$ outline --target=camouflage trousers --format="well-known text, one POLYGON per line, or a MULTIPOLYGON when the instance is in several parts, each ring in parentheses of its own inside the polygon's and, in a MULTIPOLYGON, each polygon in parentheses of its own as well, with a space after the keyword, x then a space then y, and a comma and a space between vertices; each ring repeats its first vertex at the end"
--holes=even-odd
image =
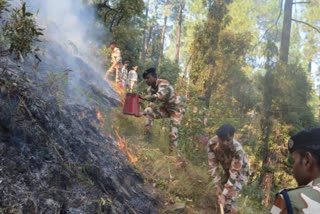
POLYGON ((153 124, 153 119, 170 118, 170 130, 169 135, 170 143, 177 147, 178 141, 178 128, 181 122, 183 115, 183 110, 176 111, 174 110, 168 110, 167 108, 163 107, 159 107, 152 104, 144 110, 142 114, 143 115, 147 117, 146 119, 145 126, 147 130, 147 131, 151 131, 153 124))

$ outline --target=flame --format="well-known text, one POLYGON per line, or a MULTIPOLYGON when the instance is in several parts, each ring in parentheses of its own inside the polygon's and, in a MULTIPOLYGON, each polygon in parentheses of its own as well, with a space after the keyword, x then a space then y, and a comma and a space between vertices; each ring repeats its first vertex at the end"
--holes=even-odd
POLYGON ((134 164, 138 161, 138 158, 130 153, 128 149, 128 144, 125 138, 122 138, 119 133, 119 127, 115 128, 114 130, 118 139, 118 147, 121 152, 126 155, 127 155, 131 163, 134 164))
POLYGON ((102 115, 102 113, 98 110, 100 109, 96 109, 96 114, 99 121, 100 126, 103 127, 104 126, 104 122, 105 120, 102 115))

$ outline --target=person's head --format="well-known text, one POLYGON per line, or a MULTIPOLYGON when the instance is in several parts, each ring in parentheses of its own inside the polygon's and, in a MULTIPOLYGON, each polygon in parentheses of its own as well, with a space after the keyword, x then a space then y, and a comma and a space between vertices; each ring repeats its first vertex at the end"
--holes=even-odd
POLYGON ((152 86, 156 85, 157 78, 156 69, 157 68, 155 68, 151 67, 153 68, 149 68, 143 73, 143 77, 145 81, 148 86, 152 86))
POLYGON ((311 130, 305 130, 298 133, 291 137, 288 143, 288 147, 290 154, 290 158, 292 162, 292 169, 293 175, 297 182, 299 186, 302 185, 306 185, 313 180, 320 176, 320 128, 316 128, 311 130))
POLYGON ((137 65, 133 67, 133 70, 137 72, 139 68, 137 65))
POLYGON ((110 42, 109 46, 112 51, 116 46, 116 43, 114 42, 110 42))
POLYGON ((124 66, 127 67, 129 66, 129 61, 127 60, 124 61, 124 66))
POLYGON ((225 124, 218 128, 217 132, 216 130, 216 135, 218 136, 218 140, 220 144, 221 143, 225 144, 231 142, 232 142, 234 135, 235 129, 232 125, 228 124, 225 124))

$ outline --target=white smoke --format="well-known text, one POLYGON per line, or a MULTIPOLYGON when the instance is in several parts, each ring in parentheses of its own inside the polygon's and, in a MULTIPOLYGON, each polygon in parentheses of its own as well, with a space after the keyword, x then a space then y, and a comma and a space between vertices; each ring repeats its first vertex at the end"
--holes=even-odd
POLYGON ((80 0, 26 0, 27 4, 33 12, 38 11, 39 23, 45 27, 48 34, 49 38, 57 41, 64 42, 64 44, 74 44, 74 48, 76 47, 80 53, 77 54, 84 54, 88 55, 93 46, 100 46, 101 42, 100 39, 103 35, 103 30, 98 24, 96 17, 95 11, 87 6, 83 5, 80 0))
POLYGON ((79 72, 88 72, 95 80, 94 85, 106 91, 110 95, 115 95, 110 89, 110 87, 101 79, 105 71, 104 63, 104 59, 101 55, 102 42, 104 38, 104 32, 103 25, 97 21, 97 13, 94 8, 83 4, 81 0, 25 0, 29 11, 33 12, 37 17, 37 21, 41 28, 45 28, 43 42, 50 45, 51 40, 61 45, 69 53, 68 57, 62 54, 58 56, 68 60, 68 68, 75 71, 72 74, 71 83, 70 81, 71 88, 75 88, 81 85, 80 79, 84 77, 80 77, 79 72), (73 59, 69 59, 70 54, 71 55, 75 56, 88 64, 93 70, 89 70, 79 71, 79 61, 73 59))

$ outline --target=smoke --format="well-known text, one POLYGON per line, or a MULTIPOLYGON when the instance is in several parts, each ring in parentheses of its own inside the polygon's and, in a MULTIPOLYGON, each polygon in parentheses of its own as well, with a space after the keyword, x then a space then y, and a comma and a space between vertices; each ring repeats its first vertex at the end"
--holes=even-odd
MULTIPOLYGON (((44 34, 45 34, 43 43, 47 43, 47 46, 53 46, 53 42, 59 44, 63 49, 57 55, 65 61, 67 62, 67 68, 72 70, 69 80, 69 89, 73 90, 83 87, 83 78, 86 82, 88 75, 95 86, 98 87, 106 92, 111 96, 115 97, 114 93, 108 85, 102 79, 105 70, 103 57, 101 55, 102 42, 105 35, 103 25, 97 21, 97 13, 94 8, 83 4, 81 0, 25 0, 29 11, 37 14, 37 21, 40 26, 45 29, 44 34)), ((83 100, 85 96, 79 96, 83 100)))
POLYGON ((26 0, 27 4, 33 12, 37 12, 39 19, 39 24, 45 27, 49 38, 52 40, 58 41, 68 45, 73 46, 72 51, 74 55, 89 55, 91 49, 95 46, 100 46, 102 42, 101 39, 104 34, 102 26, 97 21, 95 11, 92 6, 91 8, 85 5, 79 0, 26 0))

